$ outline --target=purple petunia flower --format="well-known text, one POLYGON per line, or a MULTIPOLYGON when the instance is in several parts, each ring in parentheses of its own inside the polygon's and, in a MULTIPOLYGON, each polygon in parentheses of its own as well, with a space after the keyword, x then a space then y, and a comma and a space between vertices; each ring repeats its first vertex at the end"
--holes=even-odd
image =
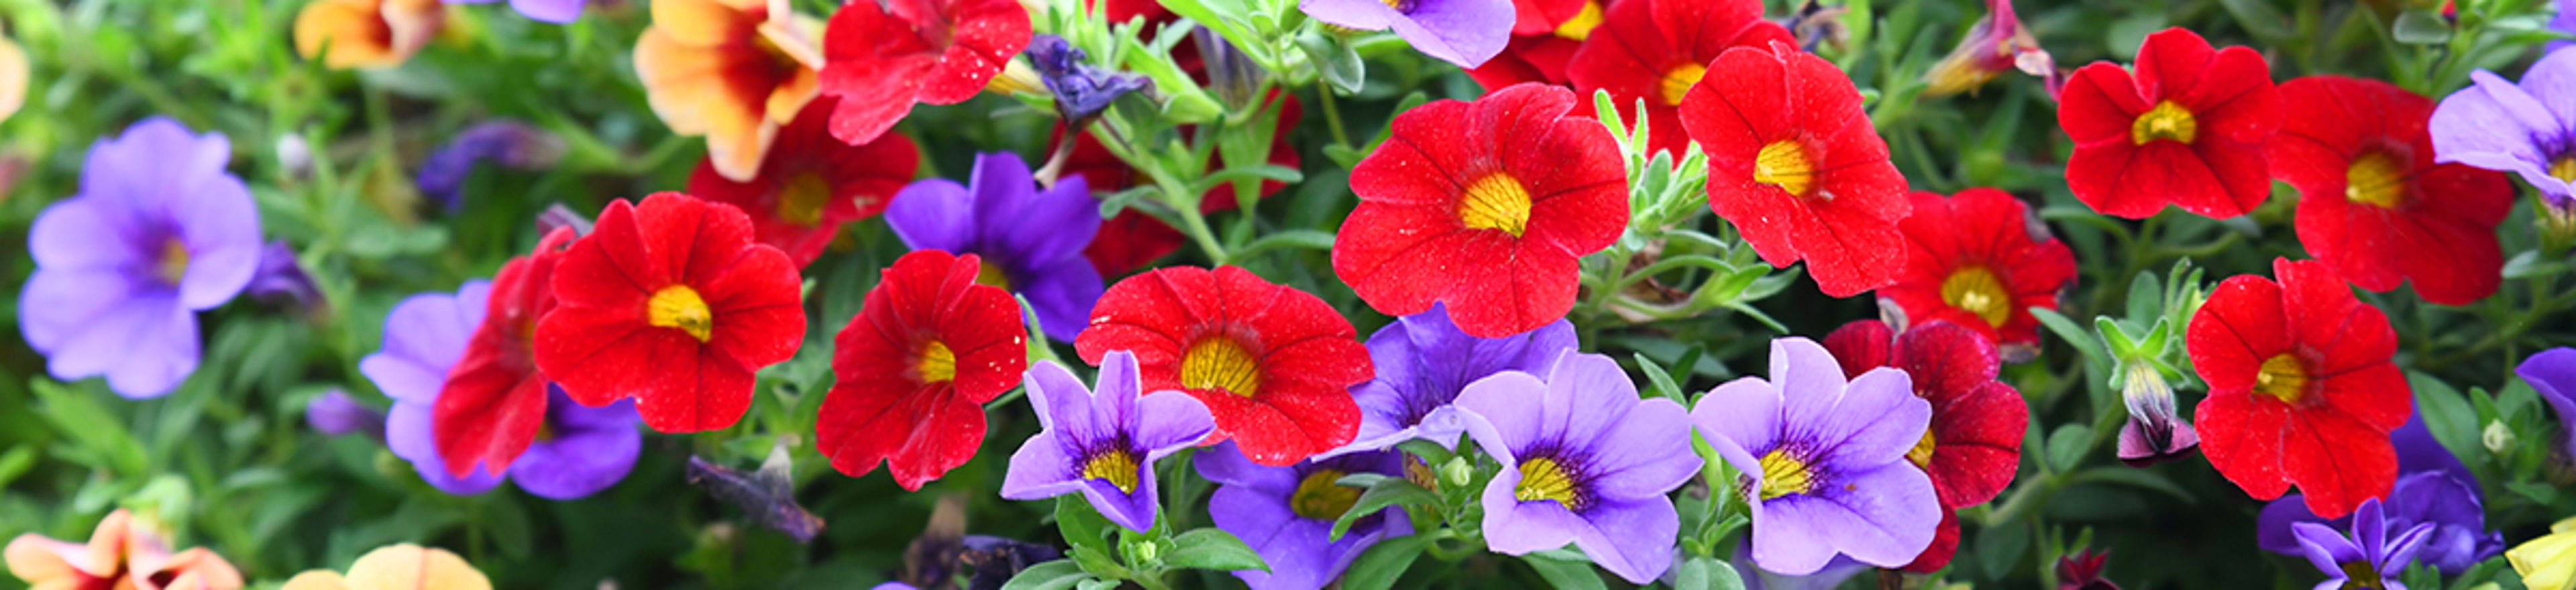
POLYGON ((1727 564, 1734 569, 1743 583, 1744 590, 1832 590, 1856 575, 1876 568, 1844 556, 1837 556, 1817 572, 1805 575, 1785 575, 1764 570, 1752 564, 1750 544, 1739 543, 1733 557, 1727 564))
MULTIPOLYGON (((577 20, 587 0, 509 0, 513 9, 529 19, 556 24, 566 24, 577 20)), ((444 0, 445 3, 458 4, 474 4, 495 2, 499 0, 444 0)))
POLYGON ((1469 69, 1478 67, 1501 52, 1509 40, 1516 18, 1515 8, 1511 0, 1300 0, 1300 9, 1318 21, 1351 29, 1372 31, 1390 29, 1424 54, 1469 69))
POLYGON ((449 474, 433 440, 433 411, 451 368, 462 356, 469 340, 485 316, 490 286, 486 280, 467 281, 456 294, 428 293, 411 296, 398 304, 385 320, 383 349, 362 359, 359 370, 395 401, 386 420, 386 443, 396 455, 411 462, 420 476, 434 487, 452 494, 473 494, 492 489, 505 475, 531 494, 552 499, 571 499, 587 496, 619 482, 631 469, 641 449, 640 419, 630 399, 596 409, 574 403, 560 390, 550 386, 545 419, 537 437, 503 475, 477 468, 461 479, 449 474))
POLYGON ((2392 534, 2398 528, 2384 519, 2381 506, 2376 499, 2368 499, 2355 512, 2350 538, 2330 526, 2314 523, 2296 523, 2293 528, 2305 556, 2330 579, 2315 586, 2320 590, 2350 587, 2407 590, 2397 577, 2414 558, 2433 528, 2432 523, 2419 523, 2392 534))
POLYGON ((2549 405, 2560 420, 2563 452, 2570 457, 2576 457, 2576 348, 2559 347, 2537 353, 2525 359, 2516 369, 2516 373, 2549 405))
POLYGON ((2548 205, 2562 211, 2576 208, 2576 197, 2571 197, 2571 182, 2576 182, 2576 109, 2576 51, 2552 50, 2527 70, 2518 86, 2487 70, 2472 72, 2473 84, 2442 99, 2428 123, 2438 162, 2464 164, 2490 170, 2513 172, 2540 191, 2548 205))
POLYGON ((50 374, 65 381, 103 375, 111 389, 128 398, 151 398, 170 392, 198 366, 201 348, 194 312, 223 305, 244 290, 260 265, 261 248, 258 212, 246 185, 223 169, 230 156, 229 142, 220 133, 197 135, 171 119, 156 117, 137 122, 119 137, 99 140, 90 148, 80 179, 81 193, 45 208, 29 231, 28 248, 37 266, 20 297, 18 319, 29 346, 47 357, 50 374))
POLYGON ((1252 463, 1229 441, 1196 456, 1195 467, 1202 476, 1219 484, 1210 501, 1210 513, 1217 527, 1249 543, 1268 565, 1270 571, 1246 570, 1233 572, 1254 590, 1315 590, 1323 587, 1351 565, 1359 554, 1382 539, 1411 535, 1412 529, 1401 508, 1391 508, 1357 519, 1338 541, 1329 540, 1330 527, 1355 504, 1363 490, 1334 484, 1343 476, 1363 472, 1403 478, 1402 455, 1394 452, 1353 453, 1320 460, 1311 459, 1288 467, 1267 467, 1252 463))
POLYGON ((1112 351, 1103 357, 1096 390, 1087 388, 1062 364, 1049 360, 1031 367, 1024 377, 1026 393, 1040 420, 1043 430, 1029 439, 1014 453, 999 495, 1012 500, 1037 500, 1079 491, 1103 516, 1129 530, 1143 531, 1153 526, 1159 498, 1153 463, 1206 437, 1214 429, 1213 416, 1196 398, 1172 391, 1143 396, 1137 361, 1128 351, 1112 351))
MULTIPOLYGON (((2384 516, 2391 528, 2405 528, 2420 524, 2432 525, 2417 558, 2449 575, 2456 575, 2504 550, 2502 534, 2485 528, 2480 485, 2464 464, 2434 439, 2419 414, 2390 435, 2398 455, 2398 478, 2383 499, 2384 516)), ((2351 515, 2331 520, 2320 518, 2307 509, 2302 494, 2289 494, 2267 504, 2258 517, 2258 545, 2267 550, 2288 555, 2301 555, 2304 551, 2294 530, 2296 523, 2323 523, 2348 528, 2355 518, 2351 515)))
POLYGON ((372 439, 382 441, 385 422, 385 417, 383 413, 359 404, 342 390, 333 388, 309 402, 306 409, 307 422, 318 431, 331 436, 362 432, 372 439))
POLYGON ((2123 363, 2123 399, 2130 417, 2124 424, 2116 439, 2117 457, 2131 467, 2144 467, 2157 462, 2179 458, 2197 447, 2199 440, 2196 430, 2177 413, 2174 395, 2158 368, 2141 363, 2123 363))
POLYGON ((1568 353, 1558 356, 1544 378, 1519 371, 1502 372, 1469 384, 1456 400, 1472 440, 1503 467, 1482 492, 1483 529, 1490 550, 1515 555, 1555 549, 1572 542, 1600 566, 1633 583, 1648 584, 1671 566, 1679 525, 1677 513, 1667 494, 1697 473, 1703 462, 1691 452, 1688 417, 1681 406, 1661 397, 1641 400, 1632 381, 1609 356, 1568 353))
POLYGON ((1046 335, 1059 341, 1071 342, 1086 325, 1093 307, 1105 289, 1100 275, 1082 254, 1102 223, 1098 207, 1081 176, 1067 177, 1050 189, 1038 191, 1029 168, 1018 156, 1008 153, 979 153, 971 175, 971 188, 942 178, 917 181, 899 192, 883 215, 891 228, 911 249, 979 254, 984 265, 977 282, 998 287, 1026 297, 1046 335))
POLYGON ((1055 35, 1039 34, 1033 37, 1025 53, 1053 97, 1058 114, 1068 125, 1079 126, 1105 109, 1120 96, 1152 87, 1151 80, 1141 75, 1121 73, 1080 63, 1088 56, 1080 49, 1072 47, 1068 41, 1055 35))
POLYGON ((319 288, 301 266, 293 249, 284 240, 273 240, 263 248, 258 270, 245 290, 249 295, 262 300, 290 304, 300 308, 311 307, 323 302, 319 288))
POLYGON ((1932 413, 1929 403, 1913 394, 1909 375, 1895 368, 1879 367, 1846 382, 1837 362, 1822 346, 1805 338, 1784 338, 1771 341, 1771 381, 1746 376, 1719 386, 1699 400, 1691 418, 1714 449, 1741 474, 1737 487, 1752 510, 1752 556, 1761 569, 1800 576, 1822 570, 1838 553, 1880 567, 1900 567, 1913 561, 1932 541, 1943 515, 1928 476, 1905 457, 1924 437, 1932 413))
POLYGON ((1376 377, 1351 389, 1363 415, 1354 441, 1323 456, 1360 451, 1382 450, 1418 437, 1452 447, 1465 429, 1452 404, 1467 384, 1502 371, 1544 373, 1562 353, 1575 350, 1577 341, 1571 324, 1563 319, 1519 335, 1484 340, 1464 334, 1449 318, 1442 303, 1435 303, 1429 311, 1399 318, 1371 335, 1367 342, 1376 377))
MULTIPOLYGON (((415 178, 416 188, 452 212, 462 207, 463 200, 460 190, 477 163, 487 160, 511 169, 530 170, 551 166, 566 150, 563 141, 545 130, 514 120, 497 120, 474 125, 460 132, 446 144, 424 159, 415 178)), ((572 7, 576 15, 580 5, 576 2, 572 7)))
MULTIPOLYGON (((2546 25, 2548 30, 2564 33, 2576 33, 2576 0, 2558 0, 2555 4, 2557 8, 2556 16, 2546 25)), ((2545 46, 2550 52, 2569 46, 2576 46, 2576 42, 2552 39, 2545 46)))

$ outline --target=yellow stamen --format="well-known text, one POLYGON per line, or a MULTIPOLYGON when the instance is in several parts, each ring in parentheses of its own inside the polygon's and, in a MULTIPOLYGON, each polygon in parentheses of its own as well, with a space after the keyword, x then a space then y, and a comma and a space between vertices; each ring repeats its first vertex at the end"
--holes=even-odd
POLYGON ((2286 403, 2296 404, 2305 398, 2310 380, 2305 364, 2292 354, 2284 353, 2272 357, 2263 362, 2258 371, 2254 392, 2272 396, 2286 403))
POLYGON ((1775 185, 1793 196, 1804 197, 1814 186, 1815 165, 1803 145, 1792 139, 1784 139, 1767 144, 1757 153, 1753 176, 1754 182, 1775 185))
POLYGON ((1317 469, 1303 478, 1293 492, 1289 503, 1294 513, 1303 518, 1328 522, 1336 521, 1354 505, 1363 491, 1357 488, 1337 485, 1336 481, 1347 473, 1330 469, 1317 469))
POLYGON ((1188 348, 1180 365, 1180 381, 1184 388, 1221 390, 1243 397, 1254 397, 1258 392, 1261 377, 1258 362, 1241 343, 1231 337, 1219 335, 1202 338, 1188 348))
POLYGON ((1537 457, 1523 461, 1520 466, 1523 480, 1514 488, 1515 499, 1525 502, 1544 500, 1553 500, 1570 510, 1582 509, 1584 500, 1580 495, 1574 474, 1563 465, 1550 458, 1537 457))
POLYGON ((1604 21, 1604 12, 1599 0, 1588 0, 1577 14, 1567 20, 1556 29, 1553 34, 1561 38, 1577 41, 1583 41, 1604 21))
POLYGON ((1667 70, 1660 80, 1659 96, 1666 106, 1678 106, 1691 88, 1697 84, 1706 74, 1706 68, 1703 64, 1686 62, 1667 70))
POLYGON ((532 438, 533 442, 547 442, 551 441, 556 437, 550 424, 546 424, 541 420, 538 430, 534 434, 532 438))
POLYGON ((161 254, 156 270, 157 276, 168 284, 176 285, 181 283, 192 257, 182 241, 174 236, 163 241, 161 254))
POLYGON ((2565 182, 2576 183, 2576 155, 2558 157, 2553 161, 2548 170, 2550 176, 2565 182))
POLYGON ((2196 120, 2193 113, 2169 99, 2160 103, 2134 120, 2132 128, 2133 144, 2143 145, 2159 139, 2168 139, 2187 144, 2193 143, 2196 136, 2196 120))
POLYGON ((1931 430, 1927 428, 1923 436, 1913 448, 1906 455, 1908 459, 1919 467, 1928 468, 1936 446, 1936 440, 1931 430))
POLYGON ((2010 318, 2012 298, 1997 276, 1983 266, 1968 266, 1953 271, 1942 283, 1940 292, 1944 302, 1950 306, 1973 314, 1993 327, 2002 327, 2010 318))
POLYGON ((976 278, 976 283, 1002 289, 1006 291, 1011 290, 1011 284, 1005 271, 998 264, 992 264, 989 260, 981 261, 976 278))
POLYGON ((1763 471, 1759 491, 1759 499, 1768 500, 1791 494, 1803 494, 1809 492, 1813 485, 1813 474, 1806 463, 1790 455, 1786 449, 1776 449, 1759 459, 1759 463, 1763 471))
POLYGON ((2405 195, 2404 179, 2396 161, 2382 152, 2369 151, 2355 158, 2348 169, 2345 195, 2349 201, 2385 208, 2394 208, 2400 205, 2405 195))
POLYGON ((1101 480, 1109 483, 1124 493, 1134 493, 1139 483, 1139 462, 1135 456, 1123 450, 1111 450, 1092 457, 1084 463, 1080 474, 1085 479, 1101 480))
POLYGON ((1532 206, 1531 196, 1520 182, 1508 173, 1498 172, 1483 177, 1470 184, 1462 196, 1456 213, 1462 224, 1471 229, 1488 229, 1505 231, 1514 237, 1523 236, 1532 206))
POLYGON ((941 341, 933 340, 926 344, 917 356, 914 368, 922 383, 936 383, 954 380, 956 372, 956 359, 952 350, 941 341))
POLYGON ((832 186, 819 173, 807 172, 791 176, 781 186, 777 196, 776 215, 782 220, 809 227, 819 225, 824 211, 832 196, 832 186))
POLYGON ((710 310, 698 293, 685 284, 674 284, 653 294, 647 303, 648 323, 653 326, 680 329, 703 343, 711 338, 712 319, 710 310))

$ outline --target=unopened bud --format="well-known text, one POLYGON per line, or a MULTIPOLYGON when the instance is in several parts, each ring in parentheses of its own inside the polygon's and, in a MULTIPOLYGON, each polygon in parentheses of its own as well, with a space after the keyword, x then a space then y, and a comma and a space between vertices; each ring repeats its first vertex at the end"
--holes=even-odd
POLYGON ((2518 441, 2518 437, 2500 420, 2488 422, 2481 434, 2481 442, 2488 451, 2495 454, 2503 454, 2511 450, 2518 441))
POLYGON ((1471 465, 1463 458, 1453 458, 1441 467, 1440 472, 1442 482, 1448 486, 1461 487, 1468 485, 1472 482, 1473 472, 1471 465))

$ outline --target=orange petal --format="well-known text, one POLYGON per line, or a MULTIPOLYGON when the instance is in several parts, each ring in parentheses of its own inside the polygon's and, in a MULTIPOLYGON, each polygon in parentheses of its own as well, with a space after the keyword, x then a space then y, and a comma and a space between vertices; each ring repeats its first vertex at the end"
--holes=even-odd
POLYGON ((383 0, 380 11, 380 16, 390 32, 390 45, 396 63, 407 59, 425 47, 436 37, 445 21, 445 5, 438 0, 383 0))
POLYGON ((74 580, 95 577, 85 573, 86 546, 55 540, 33 533, 25 533, 12 540, 5 548, 6 565, 12 574, 31 584, 42 585, 57 580, 74 580), (78 565, 75 561, 85 562, 78 565))
POLYGON ((818 95, 818 76, 815 70, 807 69, 799 71, 796 76, 777 86, 768 97, 765 108, 768 120, 779 126, 790 124, 808 103, 818 95))
POLYGON ((780 125, 763 119, 748 131, 709 132, 708 139, 710 162, 720 175, 736 182, 749 182, 756 177, 765 153, 774 141, 780 125))
POLYGON ((298 574, 289 580, 279 590, 348 590, 348 585, 345 579, 339 573, 327 570, 311 570, 298 574))
POLYGON ((19 46, 5 37, 0 37, 0 121, 5 121, 22 106, 30 77, 29 67, 25 54, 19 46))
POLYGON ((147 578, 170 577, 173 583, 163 587, 170 590, 235 590, 245 585, 241 573, 225 559, 205 548, 192 548, 172 556, 152 570, 157 574, 147 578))
POLYGON ((323 0, 305 5, 299 12, 293 29, 298 54, 307 59, 321 58, 329 68, 340 69, 384 67, 399 64, 402 59, 392 51, 393 32, 383 20, 377 3, 369 0, 323 0))
POLYGON ((710 111, 719 108, 724 95, 720 84, 708 82, 719 76, 724 63, 716 53, 682 44, 660 28, 656 27, 646 31, 639 39, 635 50, 634 63, 653 110, 674 133, 685 136, 705 134, 709 129, 710 111))
POLYGON ((654 19, 652 28, 663 31, 681 44, 695 46, 712 46, 744 41, 763 19, 756 13, 765 11, 759 0, 749 0, 749 7, 737 7, 711 0, 653 0, 651 8, 654 19))
POLYGON ((442 549, 426 548, 410 544, 400 544, 376 549, 358 559, 351 567, 345 579, 349 590, 492 590, 488 578, 458 556, 442 549))

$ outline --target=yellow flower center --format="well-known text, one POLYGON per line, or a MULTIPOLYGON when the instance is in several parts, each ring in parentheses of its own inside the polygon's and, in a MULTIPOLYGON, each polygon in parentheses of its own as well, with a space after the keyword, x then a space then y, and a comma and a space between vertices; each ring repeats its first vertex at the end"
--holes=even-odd
POLYGON ((2549 175, 2562 181, 2576 183, 2576 155, 2558 157, 2551 164, 2548 170, 2549 175))
POLYGON ((1908 459, 1919 467, 1928 468, 1936 446, 1936 438, 1928 427, 1923 436, 1913 448, 1906 455, 1908 459))
POLYGON ((1243 397, 1252 397, 1257 394, 1261 377, 1257 360, 1236 339, 1225 336, 1210 336, 1199 340, 1186 351, 1180 367, 1180 381, 1184 388, 1222 390, 1243 397))
POLYGON ((1770 500, 1786 495, 1807 493, 1813 486, 1813 474, 1807 463, 1791 455, 1784 449, 1776 449, 1759 459, 1759 463, 1763 471, 1759 491, 1759 499, 1770 500))
POLYGON ((158 278, 171 285, 177 285, 182 281, 191 259, 190 253, 180 239, 174 237, 164 239, 156 271, 158 278))
POLYGON ((954 380, 956 372, 956 359, 952 350, 941 341, 933 340, 926 344, 917 356, 914 367, 922 383, 928 384, 954 380))
POLYGON ((2385 582, 2373 564, 2367 561, 2347 561, 2338 564, 2346 577, 2346 583, 2340 588, 2349 589, 2359 589, 2376 590, 2385 588, 2385 582))
POLYGON ((1335 482, 1347 473, 1329 469, 1317 469, 1303 478, 1292 494, 1290 504, 1293 512, 1303 518, 1328 522, 1336 521, 1356 503, 1363 490, 1339 485, 1335 482))
POLYGON ((2143 145, 2159 139, 2168 139, 2189 145, 2195 140, 2197 128, 2196 120, 2192 112, 2173 102, 2168 100, 2159 103, 2133 121, 2132 132, 2134 145, 2143 145))
POLYGON ((1456 212, 1462 224, 1471 229, 1488 229, 1505 231, 1514 237, 1523 236, 1532 206, 1531 197, 1523 185, 1509 173, 1497 172, 1480 178, 1467 187, 1456 212))
POLYGON ((1804 147, 1794 139, 1784 139, 1767 144, 1757 153, 1752 179, 1758 183, 1774 185, 1793 196, 1804 197, 1814 187, 1814 163, 1804 147))
POLYGON ((1604 21, 1604 12, 1599 0, 1587 0, 1579 12, 1555 29, 1554 34, 1558 37, 1576 41, 1583 41, 1604 21))
POLYGON ((776 207, 776 217, 789 222, 810 227, 819 225, 824 211, 832 195, 832 187, 819 173, 807 172, 791 176, 779 190, 776 207))
POLYGON ((1002 289, 1006 291, 1010 290, 1011 284, 1005 271, 997 264, 993 264, 988 260, 980 262, 975 282, 978 284, 990 286, 1002 289))
POLYGON ((534 434, 532 440, 535 442, 547 442, 551 441, 556 437, 550 424, 548 424, 541 420, 538 430, 534 434))
POLYGON ((2396 208, 2405 196, 2402 172, 2394 159, 2378 150, 2362 153, 2352 161, 2347 172, 2347 186, 2345 195, 2349 201, 2385 208, 2396 208))
POLYGON ((1581 509, 1583 503, 1574 474, 1557 461, 1549 458, 1537 457, 1521 462, 1522 481, 1514 488, 1515 499, 1525 502, 1544 500, 1553 500, 1569 510, 1581 509))
POLYGON ((1678 106, 1691 88, 1697 84, 1705 75, 1707 70, 1704 64, 1685 62, 1666 71, 1660 81, 1660 97, 1666 106, 1678 106))
POLYGON ((1941 283, 1941 295, 1944 302, 1952 307, 1972 313, 1993 327, 2001 327, 2009 320, 2011 297, 1997 276, 1983 266, 1967 266, 1954 271, 1941 283))
POLYGON ((2298 403, 2305 397, 2310 379, 2304 363, 2291 354, 2284 353, 2272 357, 2263 362, 2256 377, 2255 392, 2272 396, 2286 403, 2298 403))
POLYGON ((1139 463, 1136 456, 1124 450, 1111 450, 1092 457, 1083 464, 1081 475, 1084 479, 1096 479, 1109 483, 1124 493, 1134 493, 1139 483, 1139 463))
POLYGON ((653 326, 680 329, 703 343, 711 338, 712 318, 710 309, 696 291, 684 284, 674 284, 655 293, 647 303, 648 323, 653 326))

